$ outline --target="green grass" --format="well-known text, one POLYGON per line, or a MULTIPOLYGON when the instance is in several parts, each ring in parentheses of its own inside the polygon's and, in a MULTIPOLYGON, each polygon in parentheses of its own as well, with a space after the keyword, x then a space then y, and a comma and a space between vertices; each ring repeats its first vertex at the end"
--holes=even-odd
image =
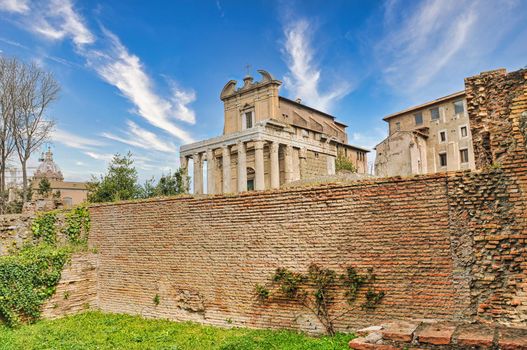
POLYGON ((291 331, 254 330, 243 328, 225 329, 186 322, 182 323, 160 320, 149 320, 134 316, 115 314, 106 314, 98 312, 87 312, 51 321, 40 321, 31 325, 26 325, 12 329, 0 325, 0 350, 39 349, 69 349, 150 349, 195 350, 200 349, 243 350, 270 349, 291 350, 307 350, 311 349, 326 350, 349 349, 347 344, 354 336, 349 334, 338 334, 333 337, 323 337, 317 338, 291 331))

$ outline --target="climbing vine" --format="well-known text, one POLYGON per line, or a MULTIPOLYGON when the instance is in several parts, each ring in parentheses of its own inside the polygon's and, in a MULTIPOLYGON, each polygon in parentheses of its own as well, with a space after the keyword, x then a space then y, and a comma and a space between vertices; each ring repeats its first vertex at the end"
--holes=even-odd
POLYGON ((334 270, 323 268, 316 264, 311 264, 306 274, 291 271, 285 268, 278 268, 273 275, 270 282, 266 285, 256 284, 255 289, 257 298, 260 302, 285 301, 296 302, 313 313, 319 320, 330 335, 335 335, 334 323, 337 319, 342 317, 354 310, 354 305, 360 291, 364 287, 368 287, 364 297, 365 301, 360 305, 362 309, 372 310, 378 305, 385 294, 383 291, 377 292, 373 286, 375 279, 372 269, 369 269, 366 275, 359 275, 353 266, 348 267, 345 273, 338 276, 334 270), (332 310, 337 294, 343 291, 348 307, 336 316, 332 310))
POLYGON ((89 231, 91 223, 88 208, 85 206, 78 206, 66 214, 65 221, 65 226, 63 232, 68 239, 72 243, 78 243, 83 242, 87 239, 87 235, 89 231))
POLYGON ((52 244, 56 244, 56 228, 57 216, 55 211, 41 213, 34 219, 32 223, 31 228, 32 233, 35 238, 41 238, 45 243, 52 244))
POLYGON ((69 255, 66 249, 59 249, 44 242, 38 245, 25 247, 15 254, 0 257, 0 318, 9 326, 16 326, 22 321, 34 321, 40 316, 42 304, 55 292, 56 286, 60 279, 62 269, 69 255))

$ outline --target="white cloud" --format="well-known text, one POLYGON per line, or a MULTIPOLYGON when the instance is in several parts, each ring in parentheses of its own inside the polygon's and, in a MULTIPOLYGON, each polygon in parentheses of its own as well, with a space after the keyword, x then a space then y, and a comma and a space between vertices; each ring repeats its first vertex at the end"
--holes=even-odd
POLYGON ((101 153, 93 151, 85 151, 84 154, 94 159, 98 160, 102 160, 108 162, 112 160, 114 156, 114 154, 106 153, 101 153))
POLYGON ((149 150, 153 150, 170 153, 176 151, 176 147, 173 143, 162 140, 154 133, 144 129, 140 127, 135 123, 131 121, 127 121, 128 129, 129 131, 126 132, 126 137, 117 136, 111 133, 105 132, 101 135, 107 138, 113 140, 133 146, 149 150))
POLYGON ((152 81, 145 71, 143 65, 137 56, 129 53, 127 49, 113 33, 103 29, 105 35, 109 42, 109 49, 101 51, 83 50, 82 54, 86 57, 90 66, 108 83, 118 88, 120 92, 136 106, 136 113, 153 125, 171 134, 187 144, 194 141, 188 132, 174 124, 173 118, 190 123, 195 123, 195 114, 187 105, 195 100, 194 92, 172 87, 172 98, 168 100, 156 94, 153 89, 152 81))
POLYGON ((29 11, 28 0, 0 0, 0 10, 8 12, 19 13, 23 13, 29 11))
POLYGON ((426 0, 413 7, 406 2, 389 1, 384 8, 385 13, 383 26, 385 34, 378 42, 375 50, 384 78, 388 84, 403 94, 413 95, 425 90, 435 95, 440 90, 446 93, 454 89, 462 87, 462 77, 482 70, 497 68, 495 60, 485 57, 498 48, 507 32, 513 30, 515 24, 525 20, 525 15, 515 11, 519 2, 515 0, 501 2, 497 7, 495 1, 483 0, 426 0), (449 78, 458 76, 456 80, 449 78))
POLYGON ((286 40, 284 47, 284 51, 289 72, 284 78, 285 86, 296 98, 300 98, 308 104, 324 111, 331 111, 332 105, 351 91, 351 86, 347 83, 343 81, 330 87, 326 92, 320 92, 319 88, 321 72, 317 64, 314 60, 315 53, 311 43, 310 23, 306 20, 298 20, 285 27, 284 32, 286 40))
MULTIPOLYGON (((196 120, 195 113, 189 106, 196 98, 195 91, 182 89, 174 83, 170 83, 170 93, 165 96, 156 93, 153 81, 146 71, 144 66, 139 57, 129 52, 116 35, 103 28, 101 37, 97 38, 87 26, 84 19, 75 11, 71 0, 51 0, 47 2, 33 3, 21 16, 20 24, 25 28, 46 38, 56 40, 71 39, 75 45, 77 53, 86 59, 87 65, 93 69, 103 80, 114 86, 135 106, 134 112, 145 119, 152 125, 174 136, 186 144, 194 141, 189 133, 177 125, 174 121, 179 121, 194 124, 196 120)), ((7 9, 0 7, 0 11, 7 9)))
POLYGON ((26 18, 24 22, 27 27, 32 31, 51 40, 61 40, 65 38, 71 38, 77 47, 80 47, 87 44, 91 44, 95 41, 95 37, 87 27, 82 18, 76 13, 70 0, 52 0, 47 3, 36 3, 31 9, 31 15, 26 18))
POLYGON ((86 138, 69 132, 58 128, 53 131, 52 140, 60 143, 69 147, 84 150, 89 150, 94 147, 98 147, 106 145, 104 143, 97 140, 86 138))

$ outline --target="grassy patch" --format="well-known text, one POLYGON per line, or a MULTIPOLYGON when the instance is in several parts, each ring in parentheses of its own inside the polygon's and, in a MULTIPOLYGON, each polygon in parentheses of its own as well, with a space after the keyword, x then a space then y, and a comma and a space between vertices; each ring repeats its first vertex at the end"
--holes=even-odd
POLYGON ((50 321, 42 321, 12 329, 0 325, 0 350, 23 349, 69 349, 152 349, 193 350, 199 349, 236 350, 272 350, 307 350, 311 349, 322 350, 349 349, 347 344, 354 336, 347 334, 338 334, 332 337, 324 337, 316 338, 290 331, 253 330, 242 328, 226 329, 200 325, 192 323, 181 323, 162 320, 148 320, 135 316, 86 312, 77 315, 50 321))

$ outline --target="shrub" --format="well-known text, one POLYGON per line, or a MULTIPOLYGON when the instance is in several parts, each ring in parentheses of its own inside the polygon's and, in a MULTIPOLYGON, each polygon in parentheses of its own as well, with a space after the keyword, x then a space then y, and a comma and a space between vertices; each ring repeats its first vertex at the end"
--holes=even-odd
POLYGON ((349 171, 354 173, 357 172, 357 169, 351 160, 350 160, 346 157, 339 155, 336 160, 335 164, 336 168, 336 171, 340 171, 342 170, 349 171))

